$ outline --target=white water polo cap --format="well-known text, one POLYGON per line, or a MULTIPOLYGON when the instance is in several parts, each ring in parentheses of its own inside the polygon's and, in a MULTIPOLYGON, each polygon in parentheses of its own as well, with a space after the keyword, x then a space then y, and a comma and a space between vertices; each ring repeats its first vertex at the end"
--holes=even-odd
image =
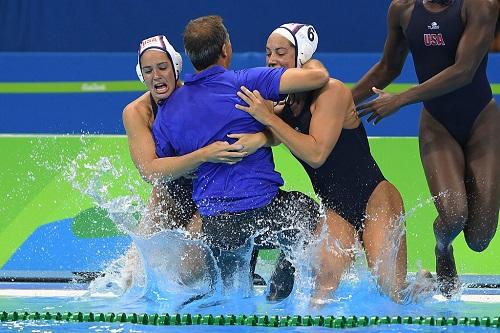
POLYGON ((144 83, 144 79, 141 70, 140 59, 143 53, 148 50, 157 50, 166 53, 173 65, 176 80, 178 80, 180 73, 182 70, 182 58, 180 54, 175 50, 164 35, 159 35, 142 40, 140 44, 138 54, 138 59, 136 67, 136 72, 141 82, 144 83))
POLYGON ((271 33, 276 33, 284 37, 292 43, 295 47, 297 56, 296 57, 296 67, 300 67, 312 57, 317 48, 318 42, 318 36, 315 28, 311 25, 295 23, 289 23, 281 25, 271 33))

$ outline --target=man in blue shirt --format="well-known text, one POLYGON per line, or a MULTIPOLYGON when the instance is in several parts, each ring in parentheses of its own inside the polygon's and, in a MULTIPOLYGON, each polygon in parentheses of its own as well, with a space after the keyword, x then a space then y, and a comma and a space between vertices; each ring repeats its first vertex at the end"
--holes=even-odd
MULTIPOLYGON (((318 61, 309 61, 304 68, 255 68, 238 71, 227 71, 231 60, 232 51, 228 33, 219 16, 208 16, 189 21, 184 33, 184 47, 197 73, 186 77, 184 86, 176 90, 161 107, 153 127, 157 155, 161 157, 185 155, 215 141, 229 141, 228 135, 232 133, 252 133, 263 131, 264 127, 252 117, 243 111, 236 109, 235 105, 244 102, 236 95, 242 85, 252 90, 259 90, 265 99, 280 101, 283 94, 312 90, 322 87, 328 81, 329 73, 318 61)), ((231 275, 232 263, 221 263, 221 252, 240 248, 251 238, 263 230, 268 231, 258 236, 256 243, 261 246, 277 245, 281 247, 286 243, 292 245, 303 235, 299 231, 313 231, 318 221, 318 211, 314 201, 301 193, 279 191, 283 181, 279 173, 275 171, 271 148, 265 146, 232 166, 204 162, 197 170, 193 186, 193 197, 202 216, 203 231, 219 262, 223 277, 231 275)))

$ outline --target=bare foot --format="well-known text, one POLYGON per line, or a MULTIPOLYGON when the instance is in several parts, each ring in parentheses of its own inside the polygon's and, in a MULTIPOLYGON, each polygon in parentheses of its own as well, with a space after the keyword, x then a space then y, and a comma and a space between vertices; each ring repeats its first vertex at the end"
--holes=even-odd
POLYGON ((422 301, 434 295, 437 289, 436 281, 432 274, 428 270, 422 269, 417 272, 414 280, 406 285, 405 289, 401 291, 396 293, 392 298, 398 303, 404 304, 413 303, 417 303, 422 301))
POLYGON ((332 300, 327 298, 328 297, 316 297, 312 296, 309 300, 309 308, 316 310, 320 310, 324 308, 326 306, 330 304, 332 300))
POLYGON ((450 244, 448 248, 442 251, 438 249, 438 246, 435 247, 436 263, 436 268, 437 280, 439 288, 441 292, 445 297, 450 298, 456 293, 458 292, 459 288, 458 273, 457 275, 456 267, 453 254, 453 248, 450 244))
POLYGON ((312 292, 309 301, 310 305, 309 306, 314 309, 318 310, 331 303, 333 299, 332 299, 336 289, 337 289, 338 283, 335 287, 322 285, 316 286, 312 292))

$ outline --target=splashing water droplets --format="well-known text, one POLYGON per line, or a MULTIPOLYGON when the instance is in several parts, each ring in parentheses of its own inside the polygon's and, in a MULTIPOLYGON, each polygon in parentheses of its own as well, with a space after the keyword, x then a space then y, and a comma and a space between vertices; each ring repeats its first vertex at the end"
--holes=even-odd
MULTIPOLYGON (((107 292, 116 295, 125 295, 131 299, 145 298, 154 302, 161 302, 164 311, 196 311, 225 303, 229 310, 228 304, 236 299, 249 298, 260 295, 259 301, 264 303, 262 292, 255 294, 249 278, 251 247, 244 247, 233 253, 238 258, 230 260, 237 266, 226 284, 222 284, 221 273, 217 268, 216 260, 209 247, 200 240, 195 240, 186 232, 178 230, 162 230, 158 227, 153 234, 146 230, 148 214, 155 214, 168 221, 169 215, 163 212, 148 211, 145 203, 137 189, 145 184, 142 181, 131 177, 123 167, 117 167, 116 159, 101 156, 93 161, 84 150, 66 164, 65 177, 74 188, 92 199, 95 204, 104 210, 120 231, 129 235, 133 240, 135 245, 125 254, 114 261, 108 266, 103 277, 96 279, 91 286, 91 294, 107 292), (124 177, 128 180, 117 191, 116 178, 124 177)), ((359 298, 370 297, 379 297, 385 300, 384 296, 380 296, 376 283, 377 276, 373 276, 367 267, 363 247, 359 242, 346 246, 338 239, 332 240, 326 237, 328 231, 326 226, 315 238, 307 240, 301 239, 295 245, 285 250, 287 257, 296 267, 294 290, 291 297, 278 305, 268 305, 271 309, 293 311, 307 312, 310 296, 315 283, 314 273, 316 258, 313 247, 324 241, 331 250, 356 258, 351 267, 344 275, 338 289, 330 295, 325 311, 331 311, 333 306, 339 312, 350 306, 362 303, 359 298)), ((426 206, 432 204, 435 198, 420 200, 404 215, 394 221, 394 232, 389 235, 388 242, 393 245, 385 251, 391 251, 385 260, 378 261, 375 266, 388 267, 394 271, 397 250, 405 231, 404 224, 406 218, 426 206)), ((283 219, 293 219, 297 216, 293 213, 283 219)), ((278 243, 278 234, 269 242, 278 243)), ((237 310, 241 309, 241 302, 237 303, 237 310)), ((322 218, 326 218, 326 213, 322 211, 322 218)), ((80 140, 85 143, 85 137, 81 136, 80 140)), ((280 231, 284 233, 293 228, 280 231)))

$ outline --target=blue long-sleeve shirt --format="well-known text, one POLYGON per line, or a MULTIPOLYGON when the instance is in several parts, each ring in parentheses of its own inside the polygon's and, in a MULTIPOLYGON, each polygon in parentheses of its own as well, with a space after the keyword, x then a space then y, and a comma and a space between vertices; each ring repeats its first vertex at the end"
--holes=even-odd
MULTIPOLYGON (((227 141, 231 143, 236 141, 227 137, 230 133, 255 133, 263 130, 264 126, 247 113, 235 108, 235 104, 245 104, 236 94, 242 85, 251 90, 258 90, 264 98, 276 101, 280 100, 279 87, 280 80, 285 68, 255 68, 237 71, 230 71, 221 66, 213 66, 196 74, 187 76, 183 87, 178 88, 160 108, 153 126, 153 135, 155 140, 157 156, 161 157, 185 155, 216 141, 227 141)), ((193 198, 199 208, 201 215, 210 216, 226 212, 239 212, 262 207, 269 203, 275 196, 283 181, 280 174, 276 172, 271 149, 263 147, 234 165, 215 163, 204 163, 198 168, 193 184, 193 198)))

